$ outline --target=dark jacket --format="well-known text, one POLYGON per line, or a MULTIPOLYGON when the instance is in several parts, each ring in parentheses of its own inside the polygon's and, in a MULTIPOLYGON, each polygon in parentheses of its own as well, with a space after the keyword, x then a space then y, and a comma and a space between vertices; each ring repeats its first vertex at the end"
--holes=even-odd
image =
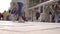
POLYGON ((36 12, 36 17, 40 17, 40 13, 38 12, 36 12))

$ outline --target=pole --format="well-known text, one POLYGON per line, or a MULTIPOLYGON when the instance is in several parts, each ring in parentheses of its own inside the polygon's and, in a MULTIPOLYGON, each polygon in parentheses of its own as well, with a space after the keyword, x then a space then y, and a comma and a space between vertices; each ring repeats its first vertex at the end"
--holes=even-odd
POLYGON ((28 10, 29 12, 28 5, 29 0, 25 0, 26 4, 25 2, 25 10, 26 8, 25 15, 26 19, 28 19, 29 15, 29 14, 28 10))

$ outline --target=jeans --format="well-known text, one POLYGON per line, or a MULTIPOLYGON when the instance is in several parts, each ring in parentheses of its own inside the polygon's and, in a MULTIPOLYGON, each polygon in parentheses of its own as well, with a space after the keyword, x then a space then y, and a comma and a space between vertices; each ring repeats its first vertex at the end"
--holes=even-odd
POLYGON ((60 14, 55 14, 55 21, 56 23, 60 23, 60 14))

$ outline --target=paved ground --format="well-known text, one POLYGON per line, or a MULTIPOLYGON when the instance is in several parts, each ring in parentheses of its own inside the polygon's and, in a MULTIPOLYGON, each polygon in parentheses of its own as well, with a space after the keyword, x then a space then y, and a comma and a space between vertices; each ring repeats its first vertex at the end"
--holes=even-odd
POLYGON ((29 22, 21 23, 9 21, 0 21, 0 34, 60 34, 60 23, 49 23, 37 22, 29 22))

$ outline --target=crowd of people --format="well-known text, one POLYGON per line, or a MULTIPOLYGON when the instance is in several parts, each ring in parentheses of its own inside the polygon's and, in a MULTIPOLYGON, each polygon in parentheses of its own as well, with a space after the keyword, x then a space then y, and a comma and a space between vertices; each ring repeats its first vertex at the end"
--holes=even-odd
POLYGON ((22 21, 21 20, 25 21, 25 17, 23 16, 18 16, 17 12, 15 11, 10 11, 12 10, 6 11, 6 10, 2 13, 0 13, 0 20, 9 21, 20 21, 18 20, 22 21))
MULTIPOLYGON (((40 13, 40 16, 38 16, 39 14, 38 12, 38 15, 36 16, 36 20, 38 20, 39 18, 40 17, 40 20, 42 22, 53 22, 60 23, 60 1, 56 2, 52 3, 54 4, 49 4, 44 7, 45 8, 43 13, 40 13)), ((36 14, 37 14, 37 13, 36 12, 36 14)))

